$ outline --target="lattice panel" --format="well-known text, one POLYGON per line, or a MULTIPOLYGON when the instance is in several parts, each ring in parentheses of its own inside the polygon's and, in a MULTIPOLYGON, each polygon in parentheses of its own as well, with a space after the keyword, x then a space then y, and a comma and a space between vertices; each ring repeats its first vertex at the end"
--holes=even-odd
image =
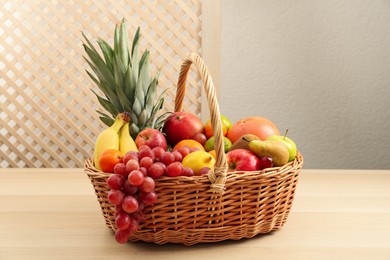
MULTIPOLYGON (((82 57, 85 53, 82 47, 82 32, 96 44, 96 39, 100 37, 112 44, 115 25, 124 17, 127 21, 130 39, 132 38, 137 27, 141 27, 142 39, 139 50, 150 49, 153 74, 158 68, 162 69, 159 81, 159 92, 168 89, 164 111, 172 111, 176 83, 181 62, 187 53, 191 51, 201 52, 201 0, 192 0, 160 1, 154 0, 138 1, 89 0, 85 1, 67 0, 44 0, 18 1, 1 1, 0 10, 0 123, 0 168, 11 167, 19 168, 28 167, 83 167, 84 159, 91 155, 95 138, 105 126, 101 123, 95 110, 99 108, 98 102, 90 89, 98 90, 85 72, 88 66, 82 57)), ((189 77, 184 109, 200 115, 201 82, 197 73, 193 72, 189 77)))

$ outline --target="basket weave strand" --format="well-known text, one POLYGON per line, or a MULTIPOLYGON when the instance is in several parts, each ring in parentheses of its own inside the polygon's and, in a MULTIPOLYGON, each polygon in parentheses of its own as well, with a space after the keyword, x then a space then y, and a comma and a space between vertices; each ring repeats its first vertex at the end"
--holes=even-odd
MULTIPOLYGON (((162 177, 156 180, 156 192, 159 198, 154 205, 144 208, 145 219, 140 226, 140 230, 130 236, 130 242, 139 240, 158 244, 173 243, 178 243, 186 245, 193 245, 198 243, 215 242, 231 239, 236 240, 244 238, 250 238, 258 234, 266 233, 281 228, 287 220, 293 201, 300 171, 303 164, 303 158, 298 150, 295 160, 281 167, 270 168, 259 171, 240 172, 236 171, 227 171, 226 157, 223 151, 222 132, 219 109, 212 80, 204 63, 196 53, 190 53, 184 61, 179 76, 175 106, 175 111, 181 111, 185 90, 185 81, 191 64, 195 64, 201 75, 209 105, 212 125, 216 131, 215 142, 217 157, 216 166, 208 175, 189 177, 162 177)), ((102 172, 93 167, 92 159, 86 159, 84 169, 93 186, 105 220, 108 227, 115 231, 115 207, 109 203, 107 196, 109 191, 106 182, 111 174, 102 172)))

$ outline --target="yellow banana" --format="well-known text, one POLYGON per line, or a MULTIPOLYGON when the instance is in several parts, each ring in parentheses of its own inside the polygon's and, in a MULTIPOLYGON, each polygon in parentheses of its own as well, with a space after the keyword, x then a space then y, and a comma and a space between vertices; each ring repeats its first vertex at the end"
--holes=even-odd
POLYGON ((93 161, 94 159, 94 165, 98 170, 102 170, 101 169, 99 165, 99 157, 102 152, 107 149, 114 149, 119 150, 119 135, 118 133, 123 125, 128 121, 128 117, 123 112, 116 117, 114 124, 107 128, 99 134, 95 143, 94 154, 93 161))
POLYGON ((130 135, 129 130, 129 123, 125 123, 121 128, 119 134, 119 149, 122 155, 124 155, 129 151, 138 151, 138 149, 133 139, 130 135))

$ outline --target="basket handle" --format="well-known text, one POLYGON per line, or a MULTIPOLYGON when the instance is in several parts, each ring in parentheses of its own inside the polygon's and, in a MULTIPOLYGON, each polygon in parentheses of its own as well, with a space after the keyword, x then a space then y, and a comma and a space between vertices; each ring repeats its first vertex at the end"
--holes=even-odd
POLYGON ((175 102, 175 112, 181 111, 186 87, 186 80, 191 64, 194 63, 199 71, 206 95, 210 112, 211 123, 215 139, 214 140, 214 146, 216 153, 216 161, 214 169, 209 172, 208 176, 211 183, 210 188, 210 192, 222 194, 223 193, 226 180, 227 166, 226 157, 224 151, 224 147, 222 127, 218 102, 217 100, 215 88, 210 74, 208 69, 204 62, 197 53, 191 53, 188 54, 182 63, 178 81, 175 102))

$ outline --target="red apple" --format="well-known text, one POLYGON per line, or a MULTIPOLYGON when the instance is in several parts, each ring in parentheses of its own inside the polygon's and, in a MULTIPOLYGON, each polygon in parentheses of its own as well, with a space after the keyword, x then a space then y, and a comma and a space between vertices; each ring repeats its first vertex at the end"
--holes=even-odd
POLYGON ((187 139, 192 139, 196 134, 204 132, 204 125, 200 118, 190 112, 186 112, 175 112, 170 115, 166 120, 164 124, 163 131, 166 134, 169 145, 170 144, 173 146, 182 140, 187 139))
POLYGON ((260 160, 255 154, 248 150, 244 149, 236 149, 231 151, 230 151, 226 154, 226 158, 228 163, 229 169, 230 169, 238 171, 252 171, 259 170, 260 168, 260 160))
POLYGON ((156 147, 160 147, 164 149, 165 151, 167 148, 167 142, 164 135, 158 130, 151 128, 146 128, 140 132, 137 136, 135 142, 138 148, 139 148, 143 145, 145 145, 152 149, 156 147))

